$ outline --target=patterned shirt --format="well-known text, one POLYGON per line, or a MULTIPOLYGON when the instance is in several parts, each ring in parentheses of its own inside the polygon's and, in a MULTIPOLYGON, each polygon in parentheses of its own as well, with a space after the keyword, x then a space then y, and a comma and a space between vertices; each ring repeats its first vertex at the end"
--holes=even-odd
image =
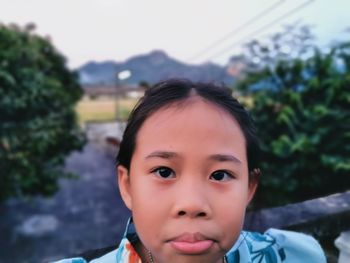
MULTIPOLYGON (((263 234, 252 232, 242 231, 238 239, 232 248, 226 254, 227 263, 296 263, 300 262, 315 263, 326 263, 326 259, 321 247, 313 237, 303 234, 289 231, 274 229, 270 229, 263 234)), ((139 239, 138 238, 133 223, 129 220, 124 236, 118 248, 104 255, 89 262, 91 263, 143 263, 135 250, 132 244, 139 239)), ((84 258, 72 258, 70 259, 64 259, 54 263, 88 263, 84 258)))

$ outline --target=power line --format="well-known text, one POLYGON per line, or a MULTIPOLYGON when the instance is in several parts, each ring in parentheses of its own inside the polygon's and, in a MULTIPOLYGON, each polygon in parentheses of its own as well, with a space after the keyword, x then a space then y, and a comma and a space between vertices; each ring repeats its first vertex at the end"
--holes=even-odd
POLYGON ((196 59, 209 51, 226 40, 240 32, 242 30, 261 18, 268 14, 274 10, 279 6, 285 2, 285 0, 279 0, 278 2, 270 6, 250 19, 242 25, 232 31, 224 36, 217 40, 209 46, 190 58, 189 61, 195 60, 196 59))
POLYGON ((298 12, 303 9, 310 4, 316 0, 309 0, 286 13, 282 15, 276 19, 260 28, 244 38, 239 41, 234 43, 218 52, 208 58, 208 60, 217 57, 230 50, 234 47, 244 43, 245 42, 249 39, 256 36, 257 34, 262 32, 273 26, 278 22, 283 20, 287 18, 293 14, 298 12))

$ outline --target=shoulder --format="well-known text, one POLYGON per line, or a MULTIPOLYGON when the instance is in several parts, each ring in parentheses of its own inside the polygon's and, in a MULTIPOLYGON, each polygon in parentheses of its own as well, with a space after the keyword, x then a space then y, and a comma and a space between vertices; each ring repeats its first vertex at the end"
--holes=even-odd
POLYGON ((311 236, 301 233, 290 231, 274 229, 270 229, 264 233, 270 236, 276 241, 276 245, 284 249, 286 258, 289 258, 295 261, 290 261, 294 263, 297 259, 301 262, 306 262, 306 261, 311 263, 326 262, 326 259, 323 251, 317 240, 311 236))
POLYGON ((315 257, 322 256, 324 259, 324 254, 322 249, 317 240, 311 236, 301 233, 290 231, 274 229, 270 229, 264 233, 270 236, 275 239, 277 244, 287 249, 287 252, 292 252, 300 255, 305 254, 309 256, 313 256, 315 257))
POLYGON ((312 263, 325 263, 326 261, 325 256, 321 247, 315 239, 311 236, 300 233, 290 231, 274 229, 270 229, 263 234, 254 232, 242 232, 235 246, 228 252, 228 258, 232 259, 227 261, 234 263, 244 262, 285 263, 305 262, 312 263))

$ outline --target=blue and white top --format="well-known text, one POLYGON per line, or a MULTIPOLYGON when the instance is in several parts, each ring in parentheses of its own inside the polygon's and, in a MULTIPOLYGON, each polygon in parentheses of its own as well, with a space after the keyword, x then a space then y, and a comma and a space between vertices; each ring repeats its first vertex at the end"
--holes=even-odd
MULTIPOLYGON (((232 248, 226 254, 227 263, 305 263, 326 263, 326 259, 322 249, 318 243, 313 237, 303 234, 289 231, 274 229, 270 229, 263 234, 252 232, 242 231, 238 239, 232 248)), ((118 248, 104 255, 89 262, 92 263, 142 263, 141 259, 133 247, 132 244, 137 236, 133 223, 129 220, 124 236, 118 248)), ((69 259, 64 259, 54 263, 88 263, 84 258, 73 258, 69 259)))

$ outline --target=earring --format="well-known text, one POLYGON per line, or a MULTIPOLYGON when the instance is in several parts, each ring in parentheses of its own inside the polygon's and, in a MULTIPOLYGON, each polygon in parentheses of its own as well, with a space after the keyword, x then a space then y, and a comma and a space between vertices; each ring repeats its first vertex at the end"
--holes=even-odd
POLYGON ((149 263, 154 263, 153 257, 151 251, 147 249, 148 257, 149 259, 149 263))

